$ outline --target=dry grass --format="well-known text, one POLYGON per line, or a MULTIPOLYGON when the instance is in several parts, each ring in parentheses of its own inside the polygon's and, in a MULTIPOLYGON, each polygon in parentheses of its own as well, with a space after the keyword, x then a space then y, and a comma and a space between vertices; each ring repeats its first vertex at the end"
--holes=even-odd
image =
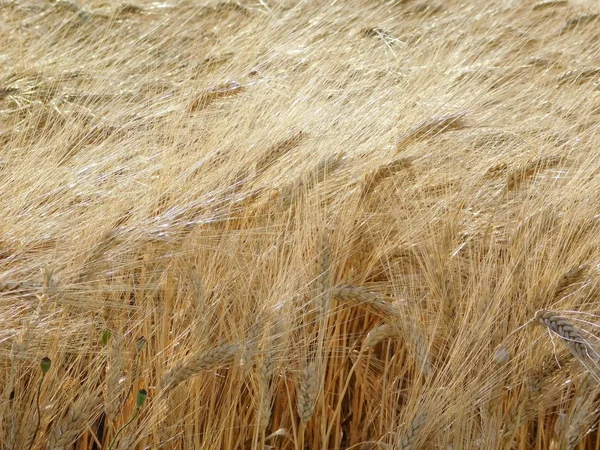
POLYGON ((4 450, 55 448, 106 449, 124 424, 113 449, 481 449, 599 449, 600 253, 600 6, 592 0, 502 1, 343 0, 137 1, 8 0, 0 3, 0 396, 0 448, 4 450), (136 417, 136 391, 148 389, 148 399, 136 417), (50 357, 53 366, 41 381, 40 359, 50 357), (113 333, 106 347, 100 338, 105 328, 113 333))

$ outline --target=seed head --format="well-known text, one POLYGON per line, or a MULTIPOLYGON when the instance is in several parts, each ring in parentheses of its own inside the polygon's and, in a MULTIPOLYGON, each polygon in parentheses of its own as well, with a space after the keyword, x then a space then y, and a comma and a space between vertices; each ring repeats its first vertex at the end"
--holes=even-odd
POLYGON ((106 346, 111 336, 111 331, 108 329, 104 329, 101 336, 101 341, 104 347, 105 346, 106 346))
POLYGON ((142 407, 145 402, 147 398, 147 391, 144 389, 142 389, 138 391, 136 398, 136 404, 138 408, 142 407))
POLYGON ((51 362, 50 358, 46 357, 45 357, 41 359, 40 365, 42 372, 44 375, 50 370, 51 366, 51 362))

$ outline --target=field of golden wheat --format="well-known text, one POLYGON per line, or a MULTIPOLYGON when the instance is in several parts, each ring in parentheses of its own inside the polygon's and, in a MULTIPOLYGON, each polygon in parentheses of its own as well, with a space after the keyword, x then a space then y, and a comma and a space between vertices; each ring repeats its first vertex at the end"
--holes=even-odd
POLYGON ((361 450, 599 450, 600 406, 600 3, 592 0, 252 0, 224 1, 2 0, 0 14, 0 449, 361 450))

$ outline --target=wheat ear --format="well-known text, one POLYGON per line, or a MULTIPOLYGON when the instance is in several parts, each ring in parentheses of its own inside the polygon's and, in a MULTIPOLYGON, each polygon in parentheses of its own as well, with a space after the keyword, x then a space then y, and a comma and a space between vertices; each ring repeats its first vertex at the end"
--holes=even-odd
POLYGON ((559 6, 563 6, 563 7, 568 5, 568 0, 543 0, 538 2, 533 5, 532 10, 537 10, 554 7, 559 6))
POLYGON ((239 351, 240 355, 240 363, 246 375, 252 367, 252 363, 256 356, 259 337, 262 333, 264 325, 264 317, 261 312, 254 323, 250 328, 247 334, 245 341, 241 343, 239 351))
POLYGON ((600 356, 583 337, 579 330, 567 319, 552 311, 541 310, 536 313, 535 318, 537 322, 556 334, 561 337, 564 344, 586 369, 590 369, 585 363, 590 360, 597 364, 600 359, 600 356))
POLYGON ((388 178, 391 177, 398 172, 412 167, 412 161, 408 158, 399 158, 389 163, 384 164, 369 172, 363 177, 361 197, 364 198, 369 196, 375 189, 379 185, 388 178))
POLYGON ((307 138, 307 133, 301 131, 297 131, 290 136, 278 142, 267 150, 268 151, 256 162, 256 171, 262 171, 271 166, 274 162, 299 145, 307 138))
POLYGON ((49 296, 55 289, 55 280, 53 277, 52 269, 47 268, 42 269, 42 295, 36 295, 39 301, 30 319, 25 322, 23 328, 18 335, 17 340, 13 344, 11 358, 17 359, 21 359, 25 357, 31 340, 33 331, 48 315, 48 310, 49 296))
POLYGON ((48 316, 48 310, 49 296, 55 291, 56 283, 52 270, 45 267, 42 271, 42 295, 36 295, 38 303, 33 313, 31 318, 26 320, 21 330, 12 344, 10 356, 11 367, 9 376, 2 393, 2 402, 0 402, 0 418, 5 416, 5 410, 10 403, 8 400, 13 388, 18 366, 17 361, 26 357, 33 334, 34 329, 48 316))
POLYGON ((532 409, 531 404, 534 395, 540 391, 539 379, 535 378, 536 379, 530 379, 525 388, 525 394, 508 412, 503 433, 503 439, 505 443, 504 448, 505 450, 509 450, 512 446, 515 434, 517 430, 523 422, 528 412, 532 409))
POLYGON ((589 266, 588 264, 584 264, 573 267, 562 276, 559 281, 556 287, 554 297, 557 301, 558 300, 563 297, 570 287, 577 283, 582 279, 586 272, 589 266))
POLYGON ((582 439, 590 430, 597 419, 599 412, 596 401, 598 390, 596 386, 597 384, 592 378, 589 373, 586 373, 575 397, 573 400, 572 410, 573 414, 562 443, 566 443, 567 450, 573 450, 582 439))
MULTIPOLYGON (((38 415, 36 415, 36 423, 34 428, 33 423, 33 418, 27 418, 23 417, 22 421, 25 429, 18 433, 18 439, 22 444, 22 448, 29 450, 32 450, 35 446, 37 434, 39 430, 39 425, 42 420, 38 421, 38 415)), ((12 449, 15 448, 19 448, 16 444, 16 440, 11 436, 13 440, 9 440, 8 448, 12 449)))
POLYGON ((320 298, 319 306, 321 317, 325 318, 330 309, 331 305, 330 276, 330 249, 326 230, 322 230, 318 232, 317 239, 317 248, 318 252, 317 265, 317 277, 315 281, 315 298, 320 298))
POLYGON ((431 373, 431 363, 429 353, 429 347, 423 333, 421 333, 418 326, 413 322, 404 320, 401 316, 398 308, 396 305, 386 302, 373 293, 363 288, 355 286, 338 286, 331 289, 332 297, 337 298, 351 305, 361 305, 371 312, 379 316, 392 326, 396 326, 400 319, 406 328, 406 339, 413 345, 419 367, 426 376, 431 373))
POLYGON ((261 419, 260 424, 262 429, 265 429, 270 421, 272 404, 272 394, 270 390, 270 381, 276 366, 276 363, 273 352, 267 352, 258 364, 258 371, 260 387, 261 403, 261 410, 260 408, 261 419))
POLYGON ((80 397, 70 406, 67 413, 56 426, 46 445, 46 450, 66 450, 70 448, 72 443, 84 432, 86 425, 86 420, 89 413, 96 405, 98 400, 95 394, 91 393, 82 393, 80 397))
POLYGON ((245 90, 245 86, 235 81, 227 81, 226 83, 211 87, 204 92, 193 101, 192 101, 188 107, 188 112, 195 112, 206 108, 215 101, 221 99, 232 97, 241 93, 245 90))
POLYGON ((228 343, 206 351, 200 352, 188 359, 178 363, 161 378, 159 385, 161 390, 165 393, 173 389, 183 382, 203 371, 215 369, 232 359, 233 355, 241 348, 236 344, 228 343))
POLYGON ((424 414, 420 414, 415 417, 407 428, 403 433, 398 440, 398 444, 395 450, 414 450, 417 440, 420 435, 421 430, 426 421, 426 418, 424 414))
POLYGON ((315 360, 307 364, 307 365, 303 370, 300 385, 298 391, 298 399, 297 410, 302 423, 306 424, 313 415, 319 391, 320 378, 321 378, 319 363, 315 360))
POLYGON ((109 362, 106 371, 106 385, 104 399, 106 412, 108 420, 113 420, 118 413, 124 388, 124 384, 122 379, 124 368, 123 352, 124 348, 122 338, 115 336, 111 341, 111 346, 108 358, 109 362))
POLYGON ((280 188, 278 202, 280 208, 285 209, 289 207, 299 198, 303 190, 310 190, 315 187, 318 183, 322 182, 328 178, 341 164, 343 154, 335 154, 330 156, 322 158, 319 162, 295 179, 280 188))
POLYGON ((399 311, 394 305, 383 300, 376 294, 371 292, 364 288, 356 286, 338 286, 331 289, 331 296, 337 298, 350 305, 362 306, 371 312, 379 316, 386 321, 391 321, 395 323, 399 316, 399 311))
POLYGON ((419 368, 426 377, 429 377, 432 373, 432 367, 429 346, 424 334, 416 323, 407 320, 404 324, 407 329, 407 338, 412 345, 414 350, 419 368))
POLYGON ((258 438, 264 444, 266 437, 266 430, 270 422, 272 412, 273 400, 273 389, 271 386, 271 378, 277 366, 277 358, 279 350, 279 342, 281 338, 281 328, 278 321, 272 321, 269 326, 270 338, 263 341, 262 355, 257 358, 256 369, 258 377, 258 385, 257 389, 259 398, 257 423, 260 431, 254 435, 253 448, 258 448, 258 438))
POLYGON ((371 347, 373 347, 384 340, 394 337, 398 336, 398 332, 396 328, 389 324, 384 324, 378 326, 374 328, 368 333, 363 342, 362 347, 364 349, 371 347))
POLYGON ((277 354, 276 349, 279 338, 276 336, 273 342, 267 342, 266 347, 263 353, 263 357, 258 360, 257 367, 261 399, 261 426, 264 431, 270 421, 272 404, 272 394, 270 388, 270 384, 272 376, 277 366, 277 354))

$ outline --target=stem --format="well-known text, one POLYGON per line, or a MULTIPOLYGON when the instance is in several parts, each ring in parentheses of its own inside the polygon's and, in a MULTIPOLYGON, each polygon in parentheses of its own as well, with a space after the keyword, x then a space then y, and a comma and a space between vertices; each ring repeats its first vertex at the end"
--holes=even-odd
POLYGON ((135 379, 137 378, 138 360, 139 354, 136 354, 135 360, 134 361, 134 365, 132 373, 132 378, 130 386, 128 390, 123 399, 121 406, 121 412, 122 412, 129 397, 129 395, 135 392, 135 379))
POLYGON ((134 414, 129 421, 122 426, 117 432, 113 439, 108 448, 108 450, 112 450, 113 446, 121 432, 136 418, 139 412, 140 407, 137 407, 134 414))
POLYGON ((298 436, 298 440, 299 448, 300 450, 304 450, 304 440, 305 430, 306 424, 303 422, 301 422, 299 427, 298 436))
MULTIPOLYGON (((5 408, 11 405, 10 396, 14 386, 14 379, 16 375, 17 365, 14 357, 11 355, 11 366, 10 375, 3 391, 2 398, 2 404, 0 407, 0 417, 5 417, 5 408)), ((4 431, 3 430, 3 426, 0 425, 0 430, 4 431)))
POLYGON ((28 448, 28 450, 32 449, 35 442, 35 439, 40 426, 41 420, 41 414, 40 403, 39 403, 42 384, 45 376, 45 374, 42 374, 42 378, 41 378, 39 383, 38 388, 36 395, 37 417, 37 422, 34 433, 33 434, 31 442, 28 448))
POLYGON ((325 442, 327 442, 332 430, 335 423, 336 418, 340 413, 343 400, 348 388, 351 381, 352 376, 354 373, 363 354, 363 349, 361 349, 346 378, 345 384, 339 396, 336 408, 333 415, 331 422, 328 427, 325 438, 325 442))

